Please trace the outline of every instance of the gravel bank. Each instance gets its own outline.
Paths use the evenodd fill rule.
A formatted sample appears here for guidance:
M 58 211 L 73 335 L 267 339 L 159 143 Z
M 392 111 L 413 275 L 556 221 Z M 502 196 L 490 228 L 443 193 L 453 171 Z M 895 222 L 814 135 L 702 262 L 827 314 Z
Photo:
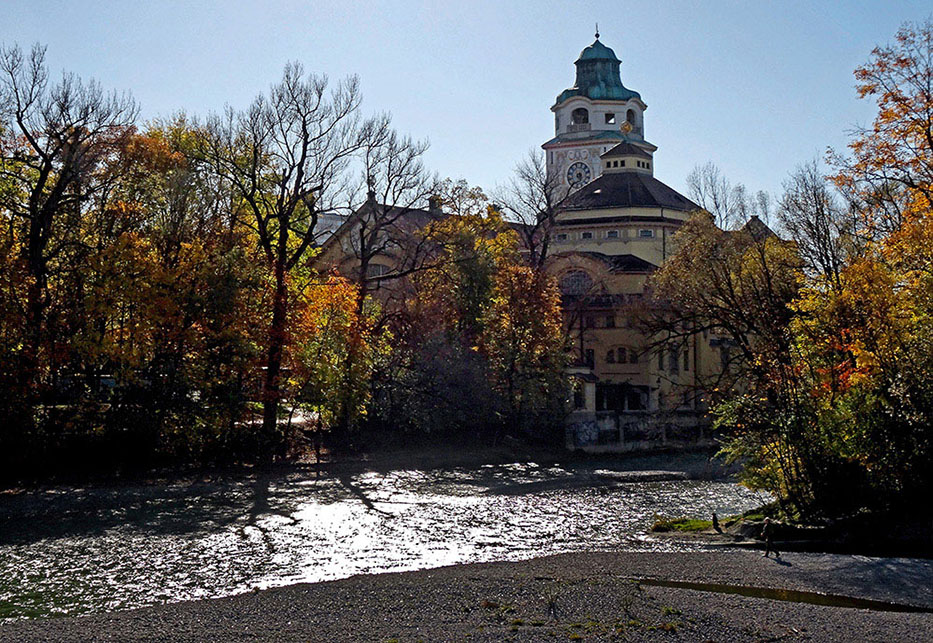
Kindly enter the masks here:
M 780 563 L 754 552 L 720 552 L 675 554 L 625 553 L 567 554 L 522 562 L 467 565 L 415 572 L 354 577 L 339 581 L 283 587 L 215 600 L 186 602 L 111 614 L 0 623 L 0 641 L 246 641 L 404 641 L 591 640 L 750 641 L 773 640 L 858 641 L 928 641 L 933 639 L 933 614 L 878 611 L 813 605 L 690 590 L 640 585 L 631 579 L 651 578 L 750 585 L 823 592 L 933 607 L 933 561 L 818 554 L 789 554 Z

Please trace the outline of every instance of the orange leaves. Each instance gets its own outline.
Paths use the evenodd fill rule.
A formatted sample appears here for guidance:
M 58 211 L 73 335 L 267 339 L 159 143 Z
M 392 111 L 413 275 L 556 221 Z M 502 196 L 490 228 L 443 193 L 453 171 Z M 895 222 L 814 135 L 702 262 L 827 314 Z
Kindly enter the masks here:
M 161 173 L 185 166 L 185 156 L 179 151 L 175 150 L 163 134 L 157 130 L 146 134 L 134 134 L 128 137 L 123 147 L 122 152 L 127 162 L 136 166 L 139 170 L 144 172 Z

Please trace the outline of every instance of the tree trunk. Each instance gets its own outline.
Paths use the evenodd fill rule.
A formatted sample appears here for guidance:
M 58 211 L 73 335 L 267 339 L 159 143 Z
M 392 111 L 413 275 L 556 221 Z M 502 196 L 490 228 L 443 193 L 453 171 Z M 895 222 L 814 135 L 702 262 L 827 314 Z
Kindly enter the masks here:
M 363 335 L 363 330 L 365 303 L 368 291 L 365 275 L 366 268 L 368 261 L 364 260 L 360 267 L 361 272 L 358 283 L 358 288 L 355 305 L 355 321 L 351 330 L 351 337 L 348 346 L 347 358 L 344 365 L 344 372 L 342 380 L 341 403 L 336 425 L 332 429 L 332 438 L 337 444 L 348 441 L 351 432 L 355 403 L 356 391 L 353 380 L 353 372 L 358 356 L 358 351 Z
M 26 404 L 31 407 L 37 399 L 40 367 L 40 355 L 45 308 L 45 290 L 47 278 L 44 256 L 45 245 L 41 228 L 39 215 L 35 215 L 31 221 L 26 258 L 30 280 L 27 290 L 26 315 L 26 328 L 24 348 L 22 355 L 20 382 Z
M 277 261 L 274 267 L 275 279 L 275 287 L 273 303 L 273 316 L 269 331 L 268 346 L 263 394 L 263 430 L 266 435 L 273 434 L 277 426 L 277 417 L 280 398 L 280 390 L 279 381 L 285 340 L 287 311 L 287 287 L 285 277 L 285 267 L 283 261 Z

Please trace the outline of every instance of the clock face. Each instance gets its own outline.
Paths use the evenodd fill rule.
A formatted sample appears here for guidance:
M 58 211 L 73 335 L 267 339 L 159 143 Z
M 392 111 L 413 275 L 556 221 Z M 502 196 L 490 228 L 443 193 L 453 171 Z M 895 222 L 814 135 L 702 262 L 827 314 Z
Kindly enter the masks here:
M 567 180 L 571 187 L 576 188 L 588 183 L 591 177 L 591 172 L 589 166 L 582 162 L 575 162 L 568 168 L 567 175 Z

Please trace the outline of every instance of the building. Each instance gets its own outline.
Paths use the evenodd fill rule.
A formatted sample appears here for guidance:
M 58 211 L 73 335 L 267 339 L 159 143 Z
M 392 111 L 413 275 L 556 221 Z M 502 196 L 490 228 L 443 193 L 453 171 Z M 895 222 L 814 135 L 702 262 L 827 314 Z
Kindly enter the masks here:
M 723 371 L 729 352 L 728 342 L 710 334 L 677 329 L 677 341 L 665 340 L 663 334 L 648 335 L 636 320 L 646 307 L 648 277 L 674 253 L 673 238 L 680 227 L 702 208 L 655 177 L 654 153 L 658 148 L 645 138 L 646 101 L 622 84 L 619 58 L 597 38 L 576 60 L 576 84 L 560 93 L 551 109 L 555 116 L 555 136 L 543 144 L 548 172 L 564 197 L 551 226 L 546 270 L 555 277 L 561 290 L 566 328 L 572 340 L 575 359 L 571 372 L 575 385 L 572 410 L 567 419 L 567 447 L 592 451 L 622 451 L 706 442 L 708 434 L 701 386 Z M 378 204 L 372 194 L 367 202 L 349 217 L 342 219 L 324 243 L 316 262 L 320 270 L 335 270 L 364 284 L 368 292 L 390 307 L 410 294 L 406 276 L 421 266 L 434 250 L 419 231 L 446 216 L 435 198 L 426 209 Z M 774 233 L 754 217 L 744 229 L 754 236 Z
M 633 450 L 647 445 L 699 441 L 704 438 L 702 404 L 697 395 L 699 378 L 719 367 L 721 357 L 710 345 L 710 339 L 697 335 L 677 344 L 659 345 L 659 338 L 643 336 L 633 321 L 644 300 L 646 280 L 672 253 L 671 239 L 681 225 L 700 207 L 655 177 L 654 153 L 658 148 L 645 139 L 645 114 L 647 106 L 640 94 L 622 85 L 619 58 L 597 36 L 576 61 L 576 83 L 559 94 L 551 110 L 555 115 L 555 136 L 543 144 L 549 173 L 568 193 L 553 224 L 548 269 L 558 280 L 564 301 L 565 321 L 575 343 L 576 365 L 571 369 L 576 380 L 575 408 L 568 421 L 567 446 L 589 450 Z

